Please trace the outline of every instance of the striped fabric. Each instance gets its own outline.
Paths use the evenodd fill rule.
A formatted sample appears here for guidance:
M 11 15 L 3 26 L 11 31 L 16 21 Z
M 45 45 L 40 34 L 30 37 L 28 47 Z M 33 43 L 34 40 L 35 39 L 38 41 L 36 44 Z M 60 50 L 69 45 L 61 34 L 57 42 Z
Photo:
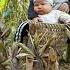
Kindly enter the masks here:
M 29 23 L 28 25 L 29 21 L 30 20 L 23 22 L 19 25 L 19 26 L 16 32 L 15 37 L 16 38 L 14 38 L 16 42 L 23 42 L 22 38 L 27 35 L 27 30 L 29 30 Z

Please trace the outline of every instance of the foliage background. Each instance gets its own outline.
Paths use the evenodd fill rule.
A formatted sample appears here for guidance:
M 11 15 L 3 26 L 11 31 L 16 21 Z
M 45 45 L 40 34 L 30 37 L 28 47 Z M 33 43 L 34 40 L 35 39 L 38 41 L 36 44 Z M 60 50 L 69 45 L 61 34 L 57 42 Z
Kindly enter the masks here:
M 10 51 L 13 51 L 11 50 L 14 40 L 15 33 L 19 24 L 24 21 L 28 19 L 28 15 L 27 17 L 28 12 L 29 0 L 0 0 L 0 32 L 1 30 L 0 34 L 2 31 L 3 33 L 4 31 L 3 35 L 3 39 L 2 40 L 0 35 L 0 70 L 17 70 L 15 69 L 11 69 L 12 67 L 12 63 L 13 65 L 11 58 L 12 60 L 12 55 L 14 54 Z M 8 28 L 10 29 L 10 34 L 8 37 L 9 31 L 5 32 L 4 33 L 5 30 Z
M 16 29 L 19 24 L 29 18 L 28 17 L 27 14 L 28 16 L 28 12 L 29 0 L 4 0 L 5 2 L 2 9 L 1 8 L 0 14 L 0 18 L 1 22 L 5 25 L 4 29 L 7 28 L 11 28 L 11 33 L 9 37 L 9 39 L 12 43 L 13 42 L 14 36 L 14 32 L 15 34 Z

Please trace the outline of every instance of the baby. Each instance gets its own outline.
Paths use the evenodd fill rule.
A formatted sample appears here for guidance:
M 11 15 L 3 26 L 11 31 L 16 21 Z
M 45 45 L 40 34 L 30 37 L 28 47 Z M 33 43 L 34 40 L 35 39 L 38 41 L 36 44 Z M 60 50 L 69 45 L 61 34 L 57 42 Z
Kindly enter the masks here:
M 52 9 L 53 3 L 53 1 L 51 0 L 35 0 L 33 1 L 34 5 L 34 10 L 38 15 L 37 19 L 42 22 L 45 23 L 54 24 L 59 23 L 59 21 L 66 23 L 70 23 L 70 15 L 64 12 L 58 10 L 54 10 Z

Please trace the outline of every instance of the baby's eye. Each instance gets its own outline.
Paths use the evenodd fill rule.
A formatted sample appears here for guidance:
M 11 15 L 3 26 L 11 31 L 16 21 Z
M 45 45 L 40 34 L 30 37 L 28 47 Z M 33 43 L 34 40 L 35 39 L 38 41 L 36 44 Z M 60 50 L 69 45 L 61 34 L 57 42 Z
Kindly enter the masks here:
M 41 5 L 45 5 L 45 3 L 41 3 Z
M 34 6 L 38 6 L 39 5 L 35 3 Z

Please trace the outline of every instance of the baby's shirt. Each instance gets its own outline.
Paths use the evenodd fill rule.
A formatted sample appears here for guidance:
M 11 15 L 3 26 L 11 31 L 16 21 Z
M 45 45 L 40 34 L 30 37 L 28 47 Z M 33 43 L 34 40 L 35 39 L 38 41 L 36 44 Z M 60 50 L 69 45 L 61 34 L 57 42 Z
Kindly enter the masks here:
M 65 23 L 66 23 L 70 22 L 70 15 L 64 12 L 57 10 L 53 10 L 49 13 L 44 15 L 37 15 L 39 16 L 39 20 L 43 22 L 44 23 L 55 24 L 60 22 L 58 21 L 61 21 Z

